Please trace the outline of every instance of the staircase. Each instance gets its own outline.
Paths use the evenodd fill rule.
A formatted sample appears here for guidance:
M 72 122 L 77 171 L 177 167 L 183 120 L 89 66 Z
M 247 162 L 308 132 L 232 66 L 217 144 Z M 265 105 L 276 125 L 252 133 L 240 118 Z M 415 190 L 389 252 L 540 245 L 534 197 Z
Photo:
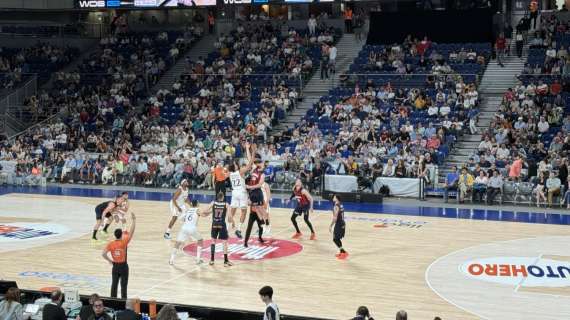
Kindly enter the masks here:
M 451 166 L 455 165 L 459 168 L 468 161 L 469 157 L 476 151 L 481 141 L 482 137 L 481 133 L 488 129 L 501 102 L 503 94 L 516 83 L 516 76 L 521 74 L 528 54 L 528 45 L 523 46 L 523 54 L 520 60 L 515 54 L 514 42 L 511 46 L 511 55 L 504 58 L 504 67 L 499 66 L 496 60 L 490 61 L 488 65 L 478 88 L 480 98 L 479 113 L 477 125 L 478 133 L 473 135 L 467 134 L 460 136 L 444 165 L 439 168 L 439 182 L 443 183 L 447 174 L 451 171 Z
M 319 101 L 322 96 L 327 95 L 329 90 L 339 83 L 339 75 L 347 71 L 360 51 L 364 43 L 354 38 L 354 34 L 344 34 L 340 40 L 336 45 L 337 49 L 336 70 L 336 74 L 329 74 L 330 78 L 323 80 L 320 79 L 321 70 L 320 66 L 310 80 L 303 89 L 303 100 L 292 113 L 291 113 L 272 130 L 278 135 L 289 128 L 292 128 L 301 121 L 306 114 L 308 110 L 312 109 L 314 104 Z
M 187 51 L 185 55 L 180 57 L 176 63 L 162 76 L 157 84 L 152 88 L 151 92 L 156 92 L 161 89 L 171 90 L 172 86 L 180 77 L 185 71 L 186 63 L 187 59 L 194 61 L 198 60 L 199 57 L 206 59 L 209 53 L 213 52 L 215 49 L 213 45 L 217 39 L 214 34 L 205 34 L 202 38 Z

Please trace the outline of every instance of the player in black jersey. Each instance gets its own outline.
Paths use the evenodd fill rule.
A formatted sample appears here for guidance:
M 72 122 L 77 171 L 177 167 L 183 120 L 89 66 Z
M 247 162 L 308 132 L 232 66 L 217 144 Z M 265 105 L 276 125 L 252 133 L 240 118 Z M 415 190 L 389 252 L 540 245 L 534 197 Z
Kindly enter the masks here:
M 211 235 L 212 239 L 211 250 L 211 258 L 209 264 L 212 265 L 214 264 L 215 251 L 217 240 L 222 240 L 223 244 L 224 256 L 224 266 L 227 267 L 234 265 L 228 260 L 228 231 L 226 219 L 227 215 L 228 207 L 227 203 L 225 201 L 225 197 L 224 193 L 220 192 L 217 195 L 216 200 L 211 203 L 208 208 L 206 214 L 212 213 L 212 224 Z
M 329 232 L 333 232 L 333 241 L 338 248 L 339 248 L 339 252 L 336 256 L 337 258 L 342 260 L 347 258 L 349 254 L 343 248 L 341 239 L 344 238 L 346 225 L 344 217 L 344 208 L 338 195 L 334 194 L 332 200 L 334 205 L 333 208 L 333 218 L 331 223 L 329 227 Z
M 98 241 L 97 236 L 97 232 L 101 227 L 103 223 L 103 218 L 105 218 L 105 226 L 102 230 L 107 234 L 107 228 L 110 226 L 109 219 L 112 215 L 113 211 L 121 204 L 123 199 L 122 194 L 118 194 L 113 201 L 108 201 L 101 203 L 95 207 L 96 222 L 93 228 L 92 239 L 93 242 Z

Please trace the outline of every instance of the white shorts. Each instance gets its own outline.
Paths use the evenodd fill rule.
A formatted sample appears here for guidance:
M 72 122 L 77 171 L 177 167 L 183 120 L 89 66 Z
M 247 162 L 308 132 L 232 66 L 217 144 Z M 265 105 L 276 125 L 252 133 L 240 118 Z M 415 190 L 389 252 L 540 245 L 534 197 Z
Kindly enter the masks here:
M 192 238 L 197 241 L 202 240 L 203 238 L 200 234 L 196 228 L 182 228 L 178 233 L 176 241 L 179 242 L 185 242 Z
M 248 197 L 246 193 L 245 192 L 241 192 L 235 193 L 232 192 L 230 207 L 231 208 L 239 208 L 243 209 L 247 208 L 248 204 Z
M 185 205 L 179 205 L 179 206 L 181 209 L 180 213 L 174 205 L 172 201 L 170 201 L 170 209 L 172 216 L 178 217 L 180 214 L 186 211 L 186 209 Z

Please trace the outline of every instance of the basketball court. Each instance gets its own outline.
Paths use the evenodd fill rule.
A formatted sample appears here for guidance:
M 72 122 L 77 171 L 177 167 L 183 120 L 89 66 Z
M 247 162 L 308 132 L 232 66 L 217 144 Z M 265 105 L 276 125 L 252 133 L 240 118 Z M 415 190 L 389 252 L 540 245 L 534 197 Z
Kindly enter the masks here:
M 392 319 L 398 309 L 406 309 L 411 319 L 432 319 L 436 315 L 446 319 L 560 319 L 570 316 L 570 285 L 569 220 L 564 211 L 546 212 L 542 209 L 519 207 L 518 212 L 498 207 L 484 209 L 467 206 L 443 209 L 412 201 L 372 205 L 347 204 L 347 234 L 343 242 L 350 255 L 346 262 L 335 259 L 336 248 L 327 229 L 331 220 L 330 204 L 326 201 L 318 202 L 312 220 L 319 239 L 310 242 L 308 229 L 301 218 L 297 220 L 305 236 L 299 241 L 290 239 L 294 231 L 290 221 L 291 208 L 286 208 L 282 199 L 273 199 L 271 215 L 273 240 L 266 247 L 253 242 L 250 250 L 244 251 L 238 239 L 232 239 L 230 249 L 234 267 L 224 268 L 222 258 L 213 266 L 196 266 L 192 256 L 179 255 L 174 266 L 167 265 L 173 243 L 162 238 L 169 219 L 168 193 L 130 192 L 131 211 L 137 213 L 137 229 L 128 252 L 130 269 L 129 296 L 185 304 L 261 311 L 263 306 L 256 292 L 262 285 L 272 285 L 281 313 L 335 319 L 351 318 L 359 305 L 367 305 L 378 319 Z M 16 280 L 21 288 L 36 289 L 55 286 L 79 288 L 82 294 L 109 294 L 111 266 L 101 258 L 102 245 L 91 246 L 90 234 L 94 221 L 94 206 L 117 193 L 111 190 L 48 187 L 42 188 L 0 188 L 0 278 Z M 209 218 L 201 218 L 199 228 L 205 239 L 209 238 Z M 207 245 L 203 251 L 204 260 L 209 257 Z M 193 254 L 194 247 L 190 244 L 184 249 Z M 197 196 L 202 204 L 206 204 L 206 196 Z M 181 224 L 177 223 L 173 235 L 174 239 Z

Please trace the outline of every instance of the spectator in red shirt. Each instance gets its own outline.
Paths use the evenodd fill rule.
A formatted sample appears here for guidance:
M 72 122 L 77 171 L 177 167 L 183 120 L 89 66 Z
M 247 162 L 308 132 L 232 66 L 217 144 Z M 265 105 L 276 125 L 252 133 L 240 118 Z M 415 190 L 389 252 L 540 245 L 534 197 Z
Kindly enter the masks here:
M 502 32 L 496 40 L 495 46 L 497 57 L 497 59 L 499 66 L 504 67 L 504 66 L 503 62 L 505 53 L 506 45 L 506 40 L 503 33 Z
M 417 47 L 417 51 L 419 56 L 423 56 L 431 44 L 426 35 L 426 37 L 415 47 Z
M 553 84 L 551 84 L 550 89 L 550 93 L 555 96 L 561 93 L 562 87 L 558 80 L 555 80 Z

